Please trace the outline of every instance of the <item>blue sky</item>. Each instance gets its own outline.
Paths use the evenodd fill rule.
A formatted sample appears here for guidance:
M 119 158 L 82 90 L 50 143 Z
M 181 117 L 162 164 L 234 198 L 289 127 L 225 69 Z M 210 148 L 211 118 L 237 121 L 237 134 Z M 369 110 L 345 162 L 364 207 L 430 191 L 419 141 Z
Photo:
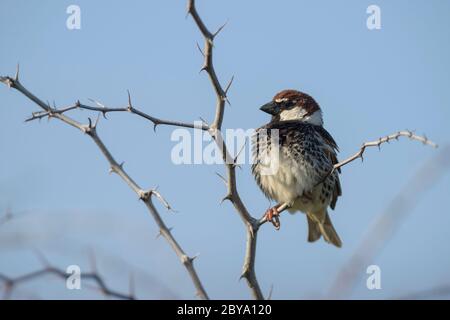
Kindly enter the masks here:
M 258 108 L 281 89 L 294 88 L 310 93 L 323 108 L 326 129 L 332 133 L 340 147 L 340 158 L 352 155 L 363 142 L 403 129 L 417 130 L 442 145 L 449 143 L 450 95 L 450 37 L 449 2 L 445 1 L 232 1 L 198 1 L 197 7 L 206 24 L 213 30 L 228 21 L 215 46 L 215 66 L 220 80 L 225 84 L 234 74 L 235 80 L 229 94 L 232 105 L 226 109 L 224 128 L 256 128 L 269 120 Z M 71 264 L 87 265 L 87 248 L 94 248 L 111 283 L 119 288 L 126 287 L 128 270 L 138 270 L 164 292 L 159 295 L 143 280 L 138 289 L 144 297 L 195 297 L 192 284 L 170 248 L 162 239 L 155 240 L 157 229 L 144 207 L 120 179 L 107 174 L 107 164 L 91 141 L 75 130 L 57 121 L 23 122 L 37 107 L 13 90 L 0 87 L 0 209 L 29 212 L 0 228 L 0 272 L 19 274 L 39 267 L 29 250 L 37 246 L 62 267 Z M 38 96 L 62 106 L 92 98 L 111 106 L 122 106 L 127 103 L 126 90 L 131 90 L 134 104 L 145 112 L 159 117 L 190 121 L 202 118 L 211 121 L 214 115 L 215 97 L 205 74 L 198 74 L 203 60 L 195 45 L 203 41 L 191 18 L 185 18 L 185 1 L 76 1 L 81 9 L 81 30 L 67 30 L 66 25 L 68 1 L 12 1 L 0 0 L 0 74 L 14 74 L 16 64 L 20 61 L 22 83 Z M 157 187 L 178 212 L 161 214 L 187 252 L 200 255 L 195 264 L 212 298 L 246 298 L 250 297 L 245 281 L 238 281 L 243 259 L 245 234 L 241 221 L 229 203 L 218 204 L 226 191 L 214 172 L 223 172 L 222 166 L 208 165 L 175 166 L 170 160 L 172 127 L 159 127 L 155 133 L 147 121 L 125 114 L 115 114 L 100 122 L 99 133 L 118 160 L 124 160 L 127 171 L 144 187 Z M 282 229 L 278 232 L 266 224 L 259 235 L 256 271 L 264 293 L 274 286 L 273 298 L 295 299 L 318 296 L 326 291 L 340 267 L 347 261 L 372 222 L 425 162 L 438 152 L 415 142 L 403 140 L 367 152 L 364 163 L 355 162 L 344 168 L 341 178 L 343 193 L 331 217 L 345 245 L 339 250 L 322 242 L 312 244 L 306 243 L 306 220 L 301 214 L 282 216 Z M 373 263 L 382 269 L 382 289 L 369 291 L 365 285 L 364 270 L 351 298 L 387 298 L 448 283 L 450 265 L 449 236 L 450 214 L 447 202 L 450 179 L 447 173 L 422 199 Z M 259 217 L 269 205 L 254 182 L 248 165 L 238 171 L 239 190 L 251 213 Z M 67 292 L 58 281 L 51 285 L 38 281 L 23 288 L 44 297 L 79 297 L 86 293 Z M 382 30 L 369 31 L 366 26 L 366 7 L 375 3 L 381 8 Z M 76 112 L 73 117 L 86 122 L 89 112 Z M 116 268 L 119 259 L 124 268 Z

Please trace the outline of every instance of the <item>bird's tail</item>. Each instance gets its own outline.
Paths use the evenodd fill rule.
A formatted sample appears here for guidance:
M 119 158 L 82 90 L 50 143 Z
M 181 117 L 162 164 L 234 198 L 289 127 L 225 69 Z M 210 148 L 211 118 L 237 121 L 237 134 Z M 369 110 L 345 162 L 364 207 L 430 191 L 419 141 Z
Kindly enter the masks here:
M 317 240 L 322 236 L 326 242 L 333 244 L 337 247 L 341 247 L 342 243 L 336 231 L 333 226 L 329 216 L 327 212 L 325 212 L 325 217 L 322 222 L 318 219 L 316 215 L 311 214 L 307 213 L 308 229 L 308 241 L 313 242 Z

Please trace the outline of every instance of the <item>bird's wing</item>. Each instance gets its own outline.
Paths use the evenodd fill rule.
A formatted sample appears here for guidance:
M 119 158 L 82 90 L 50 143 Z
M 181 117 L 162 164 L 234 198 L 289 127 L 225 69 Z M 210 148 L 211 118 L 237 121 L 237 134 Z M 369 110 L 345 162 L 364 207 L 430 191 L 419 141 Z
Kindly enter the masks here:
M 337 162 L 338 164 L 337 153 L 339 150 L 337 144 L 333 138 L 328 132 L 328 131 L 321 126 L 316 126 L 317 133 L 318 133 L 325 143 L 326 149 L 325 147 L 325 152 L 327 156 L 331 161 L 334 166 Z M 339 167 L 338 172 L 332 173 L 335 177 L 335 185 L 333 191 L 333 197 L 331 202 L 330 207 L 334 210 L 338 197 L 342 195 L 342 190 L 339 178 L 339 174 L 341 171 Z

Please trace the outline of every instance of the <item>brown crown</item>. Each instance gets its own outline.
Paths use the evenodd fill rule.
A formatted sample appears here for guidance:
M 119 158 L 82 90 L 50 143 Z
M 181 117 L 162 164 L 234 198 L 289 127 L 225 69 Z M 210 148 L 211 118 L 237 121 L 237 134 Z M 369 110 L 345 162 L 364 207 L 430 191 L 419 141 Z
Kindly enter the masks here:
M 283 90 L 274 96 L 273 100 L 274 102 L 281 99 L 288 99 L 288 101 L 296 101 L 295 105 L 304 108 L 307 113 L 309 115 L 320 109 L 320 108 L 317 102 L 309 95 L 305 93 L 295 90 Z

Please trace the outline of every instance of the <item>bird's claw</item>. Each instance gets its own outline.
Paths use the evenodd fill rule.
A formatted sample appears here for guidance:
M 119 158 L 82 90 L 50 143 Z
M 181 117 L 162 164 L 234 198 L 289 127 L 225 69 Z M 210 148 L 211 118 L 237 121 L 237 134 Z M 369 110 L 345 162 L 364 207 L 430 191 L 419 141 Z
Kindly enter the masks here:
M 273 224 L 276 230 L 279 230 L 280 228 L 279 212 L 277 211 L 277 207 L 272 207 L 267 210 L 265 214 L 265 219 Z

